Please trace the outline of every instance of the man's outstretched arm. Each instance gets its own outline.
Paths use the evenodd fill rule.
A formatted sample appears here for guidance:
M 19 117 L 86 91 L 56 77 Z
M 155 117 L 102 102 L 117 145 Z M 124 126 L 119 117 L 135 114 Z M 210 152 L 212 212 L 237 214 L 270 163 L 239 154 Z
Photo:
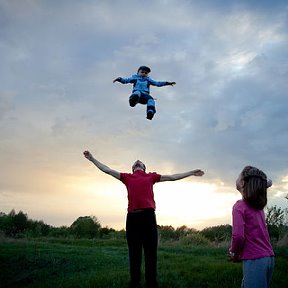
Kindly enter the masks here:
M 191 176 L 203 176 L 204 174 L 204 172 L 203 171 L 199 169 L 196 169 L 194 170 L 182 173 L 175 174 L 169 175 L 161 175 L 160 182 L 167 181 L 173 181 L 178 180 Z
M 105 165 L 100 162 L 94 158 L 92 154 L 88 151 L 84 151 L 83 153 L 86 158 L 94 164 L 97 168 L 103 172 L 112 176 L 119 180 L 120 180 L 120 172 L 117 171 L 112 169 Z

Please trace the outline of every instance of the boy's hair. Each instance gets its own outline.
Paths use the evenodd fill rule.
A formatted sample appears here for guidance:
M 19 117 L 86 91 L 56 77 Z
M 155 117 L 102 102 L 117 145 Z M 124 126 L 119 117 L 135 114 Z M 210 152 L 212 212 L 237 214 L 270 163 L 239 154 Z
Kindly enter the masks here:
M 266 206 L 267 202 L 267 177 L 265 173 L 259 169 L 255 167 L 251 166 L 245 166 L 241 173 L 242 178 L 244 182 L 243 191 L 243 198 L 248 204 L 251 207 L 258 210 L 261 210 Z
M 148 73 L 152 72 L 151 71 L 151 69 L 149 67 L 145 66 L 140 66 L 137 71 L 137 73 L 141 70 L 146 71 Z

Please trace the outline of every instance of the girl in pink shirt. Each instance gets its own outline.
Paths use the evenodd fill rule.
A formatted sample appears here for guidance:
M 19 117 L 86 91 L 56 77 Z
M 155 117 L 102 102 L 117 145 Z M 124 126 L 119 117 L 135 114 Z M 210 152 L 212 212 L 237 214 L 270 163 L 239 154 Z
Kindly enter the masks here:
M 265 173 L 257 168 L 250 166 L 246 166 L 242 171 L 236 181 L 236 188 L 242 195 L 242 200 L 239 200 L 234 204 L 232 212 L 232 237 L 231 246 L 229 250 L 229 254 L 232 261 L 236 262 L 242 260 L 243 262 L 243 273 L 242 288 L 268 288 L 271 281 L 274 264 L 274 254 L 265 221 L 265 217 L 263 209 L 267 203 L 267 188 L 272 185 L 271 180 L 267 180 Z

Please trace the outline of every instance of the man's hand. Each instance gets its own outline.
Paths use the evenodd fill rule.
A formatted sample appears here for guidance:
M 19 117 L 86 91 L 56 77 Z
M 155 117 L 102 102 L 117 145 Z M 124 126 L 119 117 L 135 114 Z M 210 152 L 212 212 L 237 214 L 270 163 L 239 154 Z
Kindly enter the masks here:
M 88 151 L 84 151 L 83 153 L 86 158 L 91 161 L 93 158 L 92 154 Z
M 194 176 L 203 176 L 204 174 L 204 172 L 202 171 L 203 170 L 197 169 L 192 171 Z
M 168 82 L 168 85 L 172 85 L 170 86 L 176 85 L 176 82 Z

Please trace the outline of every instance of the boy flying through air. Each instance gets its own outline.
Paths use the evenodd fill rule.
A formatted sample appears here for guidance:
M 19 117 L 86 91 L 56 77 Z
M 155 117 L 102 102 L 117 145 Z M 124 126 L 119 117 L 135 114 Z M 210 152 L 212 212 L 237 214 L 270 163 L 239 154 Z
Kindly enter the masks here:
M 132 108 L 138 103 L 142 104 L 147 105 L 147 119 L 151 121 L 156 111 L 154 98 L 150 94 L 150 85 L 160 87 L 170 85 L 172 86 L 176 84 L 176 82 L 158 81 L 151 79 L 148 75 L 151 71 L 150 67 L 144 66 L 140 66 L 137 72 L 137 74 L 133 75 L 129 78 L 125 78 L 119 77 L 113 80 L 113 83 L 118 82 L 125 84 L 131 83 L 133 86 L 132 94 L 129 99 L 129 103 Z

